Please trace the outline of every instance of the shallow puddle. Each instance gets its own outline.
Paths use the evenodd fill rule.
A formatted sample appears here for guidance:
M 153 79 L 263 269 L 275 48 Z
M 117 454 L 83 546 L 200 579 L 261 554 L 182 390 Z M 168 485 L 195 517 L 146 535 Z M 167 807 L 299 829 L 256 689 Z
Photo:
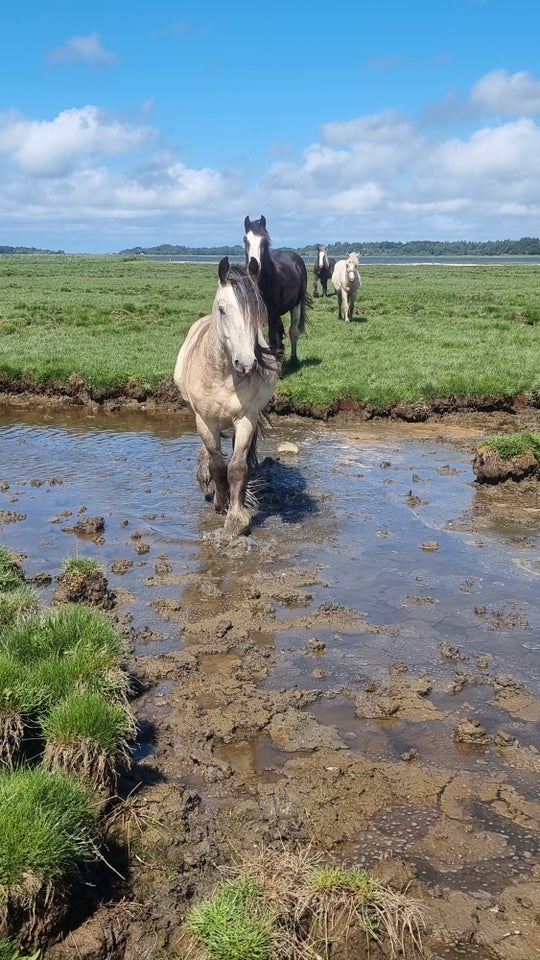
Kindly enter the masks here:
M 194 480 L 199 443 L 190 418 L 177 414 L 91 414 L 84 410 L 20 411 L 0 408 L 0 543 L 23 556 L 26 577 L 52 574 L 52 584 L 41 589 L 44 602 L 50 602 L 64 559 L 83 554 L 99 560 L 135 632 L 137 656 L 154 655 L 198 646 L 192 636 L 185 638 L 179 614 L 212 617 L 244 598 L 250 569 L 269 578 L 274 619 L 253 630 L 252 640 L 279 655 L 261 684 L 266 689 L 318 687 L 322 695 L 308 710 L 319 723 L 333 728 L 345 748 L 372 760 L 394 762 L 416 756 L 436 768 L 444 742 L 444 768 L 474 776 L 490 765 L 490 776 L 508 780 L 509 772 L 496 749 L 450 744 L 457 713 L 479 721 L 490 736 L 502 731 L 528 748 L 540 747 L 538 715 L 532 699 L 540 697 L 540 505 L 534 489 L 480 487 L 474 481 L 468 443 L 490 431 L 442 424 L 414 426 L 379 422 L 352 426 L 316 425 L 294 418 L 279 420 L 261 444 L 260 507 L 251 535 L 231 551 L 216 536 L 224 523 L 205 502 Z M 487 833 L 504 839 L 469 866 L 438 861 L 430 847 L 434 807 L 407 807 L 382 814 L 351 845 L 364 858 L 398 855 L 415 858 L 421 875 L 444 888 L 449 874 L 458 872 L 460 889 L 495 889 L 538 857 L 537 833 L 507 819 L 501 827 L 489 805 L 478 802 L 471 816 Z M 214 754 L 242 778 L 271 777 L 291 756 L 263 734 L 220 746 Z M 413 697 L 394 715 L 371 713 L 362 692 L 388 683 L 397 662 L 408 677 L 430 676 L 434 690 Z M 205 652 L 199 658 L 199 670 L 209 678 L 236 671 L 236 655 Z M 524 684 L 531 695 L 523 706 L 494 694 L 493 679 L 499 675 Z M 532 801 L 536 800 L 537 770 L 514 766 L 511 786 Z M 81 518 L 100 516 L 105 522 L 99 536 L 83 536 L 70 530 Z M 167 685 L 155 693 L 155 716 L 167 716 Z M 212 709 L 218 702 L 207 688 L 200 696 L 200 710 Z M 296 445 L 297 453 L 278 453 L 282 440 Z

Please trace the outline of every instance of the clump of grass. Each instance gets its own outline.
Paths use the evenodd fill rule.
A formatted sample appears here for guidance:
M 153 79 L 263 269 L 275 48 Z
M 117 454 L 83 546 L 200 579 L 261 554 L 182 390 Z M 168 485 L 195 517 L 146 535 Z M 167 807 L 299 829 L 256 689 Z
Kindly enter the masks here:
M 404 894 L 394 891 L 357 867 L 329 866 L 322 863 L 322 856 L 307 850 L 301 851 L 264 849 L 245 859 L 237 870 L 238 876 L 233 880 L 221 882 L 211 899 L 192 908 L 186 922 L 187 930 L 204 949 L 211 960 L 288 960 L 291 956 L 303 960 L 328 960 L 334 945 L 347 946 L 351 933 L 359 931 L 369 942 L 378 941 L 390 957 L 413 955 L 422 949 L 420 932 L 422 923 L 418 905 Z
M 0 544 L 0 592 L 6 592 L 14 590 L 20 587 L 24 583 L 24 579 L 21 568 L 14 556 L 8 549 Z
M 35 768 L 18 768 L 0 775 L 0 934 L 5 937 L 15 937 L 26 947 L 36 948 L 35 938 L 40 935 L 46 937 L 56 928 L 66 912 L 69 887 L 85 866 L 98 858 L 97 844 L 98 832 L 96 817 L 89 793 L 82 783 L 58 772 L 51 773 L 38 764 Z
M 81 693 L 72 695 L 52 708 L 50 712 L 42 721 L 42 731 L 46 741 L 43 762 L 47 769 L 58 769 L 82 777 L 85 782 L 99 793 L 108 795 L 115 790 L 120 767 L 127 765 L 130 758 L 129 741 L 133 738 L 135 731 L 134 721 L 124 704 L 109 702 L 100 694 L 90 693 Z
M 79 556 L 75 557 L 70 557 L 65 559 L 62 565 L 65 576 L 77 576 L 95 571 L 104 572 L 103 564 L 93 558 L 85 556 Z
M 14 659 L 4 653 L 0 653 L 0 763 L 10 768 L 18 761 L 24 736 L 29 720 L 36 715 L 39 697 L 35 686 L 29 679 L 27 670 Z
M 0 592 L 0 630 L 4 627 L 21 619 L 21 618 L 37 612 L 39 604 L 38 595 L 34 589 L 25 585 L 20 585 L 6 592 Z
M 220 883 L 212 899 L 195 906 L 190 912 L 186 927 L 205 948 L 212 960 L 271 960 L 274 956 L 274 917 L 260 887 L 250 878 L 243 876 Z
M 21 953 L 19 947 L 11 940 L 4 938 L 0 938 L 0 960 L 40 960 L 41 956 L 41 951 L 40 949 L 30 955 Z
M 112 658 L 119 658 L 123 651 L 123 643 L 119 632 L 110 619 L 102 612 L 88 605 L 80 604 L 69 604 L 58 609 L 49 611 L 43 616 L 40 633 L 44 652 L 59 657 L 72 650 L 84 648 L 95 651 L 100 650 L 107 651 Z
M 20 767 L 0 775 L 0 901 L 4 899 L 11 886 L 24 883 L 27 876 L 35 877 L 43 884 L 69 881 L 85 863 L 96 859 L 97 826 L 89 792 L 82 784 L 59 772 L 49 772 L 39 765 L 33 768 Z
M 482 441 L 482 446 L 486 446 L 496 451 L 502 459 L 510 459 L 526 452 L 532 452 L 538 462 L 540 462 L 540 434 L 526 431 L 511 434 L 495 435 Z

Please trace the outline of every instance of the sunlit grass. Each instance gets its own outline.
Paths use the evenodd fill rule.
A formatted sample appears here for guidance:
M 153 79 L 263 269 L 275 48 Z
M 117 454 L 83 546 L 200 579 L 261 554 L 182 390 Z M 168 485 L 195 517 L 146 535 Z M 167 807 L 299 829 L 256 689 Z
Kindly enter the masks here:
M 212 897 L 192 907 L 187 916 L 186 927 L 196 943 L 204 948 L 202 955 L 214 960 L 288 960 L 291 956 L 301 960 L 329 960 L 335 946 L 346 953 L 352 931 L 359 931 L 368 947 L 376 941 L 382 944 L 385 957 L 414 956 L 421 952 L 421 927 L 423 922 L 416 903 L 405 895 L 395 892 L 360 868 L 324 864 L 322 856 L 309 850 L 283 849 L 263 848 L 246 855 L 235 870 L 236 876 L 219 883 Z
M 540 267 L 531 263 L 461 266 L 425 266 L 360 265 L 362 283 L 352 324 L 338 321 L 335 295 L 314 300 L 306 335 L 299 342 L 300 369 L 291 372 L 286 366 L 276 392 L 294 405 L 309 404 L 326 408 L 344 395 L 368 404 L 421 401 L 446 396 L 530 394 L 539 388 L 538 356 L 540 329 Z M 171 375 L 178 350 L 189 326 L 199 316 L 210 311 L 217 285 L 217 264 L 157 263 L 140 258 L 76 256 L 53 257 L 1 256 L 0 265 L 3 300 L 0 310 L 0 329 L 3 345 L 0 374 L 10 377 L 26 375 L 37 380 L 67 382 L 72 374 L 79 374 L 87 386 L 95 390 L 125 386 L 131 378 L 150 391 Z
M 88 791 L 83 785 L 60 773 L 51 773 L 38 766 L 33 769 L 21 768 L 0 774 L 0 892 L 16 884 L 22 884 L 26 878 L 36 877 L 41 883 L 65 881 L 76 873 L 83 863 L 95 859 L 96 825 L 95 816 Z
M 495 435 L 482 441 L 482 446 L 486 446 L 496 451 L 502 459 L 510 459 L 527 452 L 532 452 L 538 462 L 540 462 L 540 434 L 525 431 L 513 434 Z
M 73 693 L 64 700 L 56 704 L 42 720 L 41 725 L 43 735 L 46 741 L 43 762 L 48 769 L 59 769 L 80 777 L 94 789 L 108 795 L 114 792 L 120 770 L 129 764 L 130 756 L 129 744 L 135 733 L 135 723 L 125 704 L 113 701 L 109 702 L 103 695 L 90 693 Z

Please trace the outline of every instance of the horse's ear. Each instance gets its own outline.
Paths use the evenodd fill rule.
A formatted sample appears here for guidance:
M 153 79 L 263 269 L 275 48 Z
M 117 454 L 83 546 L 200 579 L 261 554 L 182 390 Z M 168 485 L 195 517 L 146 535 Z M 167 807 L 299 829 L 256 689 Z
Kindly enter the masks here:
M 226 282 L 229 271 L 229 260 L 227 255 L 220 260 L 218 268 L 218 274 L 220 283 L 223 284 Z
M 249 216 L 246 216 L 244 222 L 244 232 L 247 233 L 250 225 L 250 220 Z
M 264 215 L 261 215 L 260 219 L 260 223 L 263 228 L 266 229 L 266 219 Z
M 257 260 L 253 257 L 251 257 L 248 266 L 248 271 L 253 280 L 256 281 L 259 273 L 259 265 Z

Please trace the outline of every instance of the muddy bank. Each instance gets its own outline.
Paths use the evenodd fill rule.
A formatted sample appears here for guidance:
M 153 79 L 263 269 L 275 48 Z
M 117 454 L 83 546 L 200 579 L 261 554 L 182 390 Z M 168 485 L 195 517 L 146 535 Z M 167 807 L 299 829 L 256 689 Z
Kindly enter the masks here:
M 296 415 L 326 421 L 341 413 L 352 415 L 356 420 L 370 420 L 374 418 L 390 418 L 409 423 L 419 423 L 451 414 L 494 413 L 517 414 L 524 423 L 537 422 L 540 405 L 540 396 L 535 392 L 529 396 L 521 395 L 511 396 L 507 395 L 448 397 L 438 397 L 420 402 L 408 403 L 396 401 L 386 404 L 370 404 L 345 396 L 324 407 L 312 404 L 296 405 L 276 394 L 270 405 L 272 412 L 279 416 Z M 44 402 L 54 405 L 66 405 L 96 407 L 111 411 L 125 408 L 169 411 L 182 410 L 186 407 L 170 377 L 165 377 L 154 389 L 132 377 L 125 383 L 103 388 L 97 388 L 87 384 L 79 375 L 74 374 L 65 382 L 54 381 L 36 382 L 31 376 L 13 377 L 0 373 L 0 399 L 7 404 L 22 405 Z
M 107 572 L 107 601 L 128 639 L 139 733 L 132 770 L 110 822 L 108 860 L 123 878 L 104 868 L 92 896 L 90 916 L 81 912 L 45 957 L 165 958 L 182 952 L 182 922 L 192 901 L 211 892 L 222 867 L 259 844 L 310 843 L 335 860 L 362 864 L 420 901 L 425 921 L 424 943 L 427 956 L 530 959 L 538 949 L 540 904 L 540 804 L 538 800 L 540 730 L 539 635 L 540 518 L 536 490 L 515 483 L 482 490 L 476 486 L 470 460 L 479 437 L 517 423 L 518 412 L 478 413 L 413 424 L 360 422 L 343 410 L 336 422 L 317 425 L 282 417 L 263 445 L 259 489 L 260 511 L 251 536 L 231 543 L 195 486 L 197 439 L 188 420 L 104 417 L 87 410 L 41 420 L 29 411 L 3 417 L 0 483 L 0 538 L 23 556 L 26 576 L 42 579 L 44 600 L 53 599 L 62 557 L 79 551 L 100 558 Z M 283 440 L 292 443 L 288 453 L 277 453 Z M 527 408 L 528 429 L 536 414 Z

